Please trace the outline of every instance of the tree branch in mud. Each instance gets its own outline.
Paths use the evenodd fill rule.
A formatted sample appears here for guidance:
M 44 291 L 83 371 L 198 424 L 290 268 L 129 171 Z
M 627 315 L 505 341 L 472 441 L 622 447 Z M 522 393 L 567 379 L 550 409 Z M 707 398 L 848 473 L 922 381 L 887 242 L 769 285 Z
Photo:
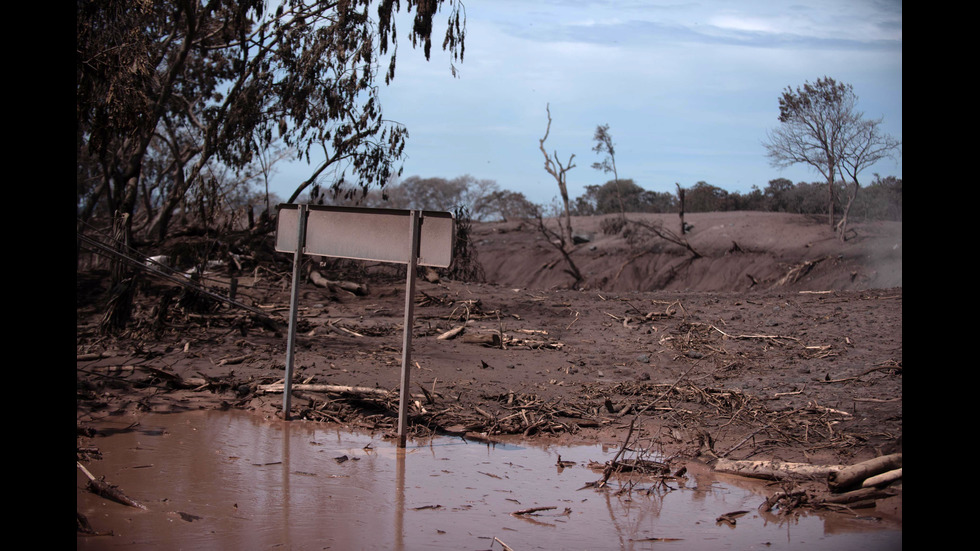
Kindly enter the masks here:
M 88 489 L 93 493 L 116 502 L 132 507 L 147 510 L 146 506 L 127 496 L 120 490 L 116 487 L 106 482 L 102 479 L 98 479 L 87 470 L 81 463 L 77 462 L 78 468 L 89 478 Z
M 683 237 L 663 227 L 662 223 L 652 224 L 637 220 L 628 220 L 628 222 L 645 229 L 657 236 L 671 243 L 681 246 L 691 253 L 693 258 L 701 258 L 703 255 L 699 252 Z

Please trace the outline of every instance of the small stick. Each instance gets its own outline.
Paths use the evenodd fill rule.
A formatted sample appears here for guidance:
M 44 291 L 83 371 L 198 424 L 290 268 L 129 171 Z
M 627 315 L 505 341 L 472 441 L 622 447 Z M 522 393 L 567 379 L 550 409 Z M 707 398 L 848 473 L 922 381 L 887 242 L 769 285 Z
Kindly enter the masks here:
M 542 507 L 537 507 L 525 509 L 513 512 L 512 515 L 522 515 L 535 513 L 540 511 L 551 510 L 556 509 L 556 506 L 544 506 Z

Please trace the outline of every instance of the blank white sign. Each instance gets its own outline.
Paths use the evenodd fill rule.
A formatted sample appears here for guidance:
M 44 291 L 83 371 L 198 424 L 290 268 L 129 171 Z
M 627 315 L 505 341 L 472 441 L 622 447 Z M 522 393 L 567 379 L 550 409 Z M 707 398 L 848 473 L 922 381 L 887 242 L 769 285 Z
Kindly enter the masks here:
M 411 210 L 343 207 L 309 205 L 303 254 L 407 264 L 410 259 L 411 237 Z M 447 268 L 451 262 L 455 234 L 453 216 L 450 212 L 420 211 L 420 236 L 418 265 Z M 299 204 L 279 204 L 276 250 L 280 252 L 296 253 L 298 235 Z

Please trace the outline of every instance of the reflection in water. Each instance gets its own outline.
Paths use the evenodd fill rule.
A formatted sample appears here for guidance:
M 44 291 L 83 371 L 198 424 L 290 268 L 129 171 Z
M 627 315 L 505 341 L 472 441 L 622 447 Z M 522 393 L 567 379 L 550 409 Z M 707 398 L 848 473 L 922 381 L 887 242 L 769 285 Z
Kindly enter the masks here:
M 478 444 L 448 437 L 412 443 L 404 450 L 378 436 L 346 432 L 303 421 L 268 421 L 244 412 L 205 411 L 167 415 L 148 414 L 130 429 L 125 421 L 92 443 L 101 449 L 104 458 L 86 465 L 95 476 L 102 476 L 148 507 L 144 512 L 110 502 L 84 491 L 86 479 L 78 474 L 77 507 L 97 530 L 112 530 L 114 536 L 78 536 L 76 549 L 171 549 L 175 548 L 246 549 L 499 549 L 496 538 L 517 550 L 540 549 L 740 549 L 789 549 L 803 544 L 810 549 L 885 549 L 901 547 L 901 529 L 866 531 L 877 526 L 868 520 L 850 522 L 850 530 L 830 532 L 821 518 L 804 516 L 792 520 L 758 514 L 764 495 L 721 482 L 710 473 L 700 473 L 667 489 L 639 480 L 625 492 L 619 485 L 600 492 L 586 485 L 602 476 L 586 467 L 589 461 L 609 461 L 616 449 L 599 446 L 547 447 Z M 714 522 L 719 515 L 741 510 L 750 511 L 733 526 Z M 557 466 L 558 457 L 575 464 L 564 468 Z M 530 514 L 512 514 L 526 509 L 540 509 Z

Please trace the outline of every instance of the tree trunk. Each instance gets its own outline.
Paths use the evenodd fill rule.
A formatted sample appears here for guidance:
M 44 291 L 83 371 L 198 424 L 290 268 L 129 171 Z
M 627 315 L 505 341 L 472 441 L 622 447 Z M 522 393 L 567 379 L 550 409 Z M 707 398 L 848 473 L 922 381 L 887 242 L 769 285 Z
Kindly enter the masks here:
M 686 232 L 686 228 L 684 220 L 685 204 L 685 190 L 681 188 L 679 184 L 676 184 L 678 189 L 679 205 L 680 229 L 681 235 L 684 235 Z
M 135 276 L 129 264 L 120 258 L 113 258 L 110 264 L 110 283 L 107 295 L 107 306 L 100 325 L 100 333 L 109 334 L 124 328 L 131 318 L 132 310 L 132 301 L 135 290 Z M 120 254 L 128 256 L 131 237 L 131 217 L 128 213 L 117 214 L 114 220 L 112 243 Z
M 562 228 L 562 232 L 564 235 L 564 241 L 570 246 L 573 242 L 572 236 L 573 232 L 570 218 L 569 199 L 567 190 L 567 186 L 562 175 L 562 179 L 559 180 L 560 191 L 564 205 L 564 215 L 565 223 Z
M 832 159 L 828 162 L 829 173 L 828 180 L 828 215 L 829 219 L 828 222 L 831 229 L 834 230 L 834 195 L 833 191 L 834 181 L 834 177 L 836 169 L 836 160 Z
M 841 220 L 837 223 L 836 228 L 839 240 L 842 242 L 846 240 L 846 236 L 849 213 L 857 194 L 859 187 L 859 183 L 855 179 L 853 186 L 847 194 L 846 198 L 846 202 L 842 202 L 842 213 Z M 847 188 L 845 183 L 845 185 L 845 191 Z

